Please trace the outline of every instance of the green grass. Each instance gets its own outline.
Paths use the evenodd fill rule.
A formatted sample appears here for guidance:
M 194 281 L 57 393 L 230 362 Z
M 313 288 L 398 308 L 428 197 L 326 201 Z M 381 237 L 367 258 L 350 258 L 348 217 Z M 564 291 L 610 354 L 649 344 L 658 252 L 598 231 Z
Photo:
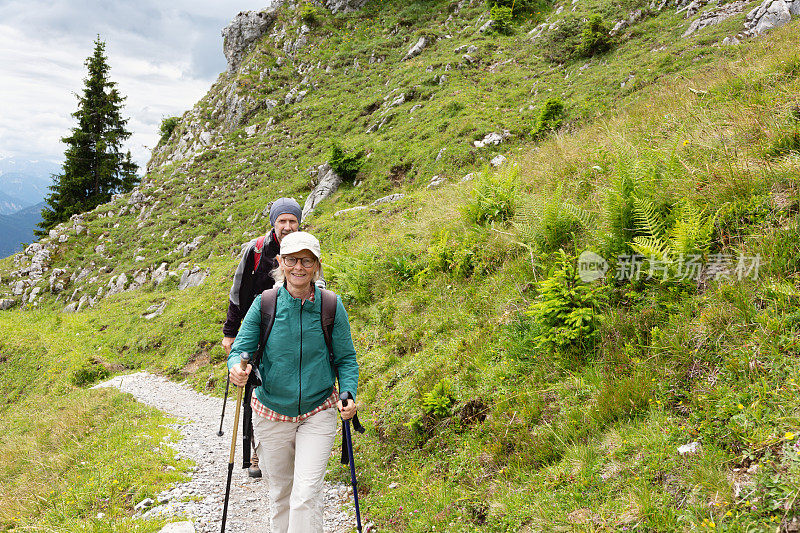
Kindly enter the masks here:
M 256 111 L 248 121 L 263 128 L 250 138 L 240 128 L 222 133 L 223 143 L 190 161 L 169 164 L 146 176 L 142 186 L 153 212 L 146 221 L 122 199 L 86 215 L 88 233 L 59 246 L 52 265 L 67 269 L 60 298 L 46 290 L 36 305 L 1 313 L 0 368 L 4 439 L 0 463 L 5 529 L 17 523 L 78 531 L 153 530 L 154 524 L 126 520 L 135 499 L 157 491 L 180 475 L 163 471 L 171 455 L 136 457 L 137 443 L 162 439 L 159 416 L 116 394 L 84 389 L 101 374 L 144 368 L 191 382 L 196 389 L 221 394 L 225 375 L 220 339 L 228 289 L 241 243 L 266 230 L 266 202 L 282 194 L 303 199 L 310 189 L 308 168 L 328 160 L 334 139 L 349 153 L 367 152 L 356 183 L 347 183 L 305 223 L 322 240 L 325 275 L 347 305 L 362 370 L 359 397 L 368 432 L 355 440 L 364 515 L 383 529 L 395 531 L 673 531 L 677 530 L 772 531 L 798 515 L 800 409 L 797 356 L 800 352 L 798 190 L 796 23 L 734 48 L 715 44 L 740 28 L 744 14 L 680 40 L 688 22 L 672 10 L 651 14 L 618 36 L 603 55 L 554 63 L 543 54 L 547 36 L 532 42 L 527 35 L 549 11 L 515 19 L 511 36 L 474 33 L 487 4 L 475 1 L 456 14 L 448 1 L 404 2 L 383 0 L 347 16 L 317 11 L 307 47 L 266 77 L 284 43 L 263 39 L 231 80 L 221 78 L 197 106 L 198 121 L 223 128 L 215 109 L 233 80 L 245 96 L 279 100 L 300 80 L 291 67 L 321 64 L 307 74 L 314 87 L 301 103 Z M 670 229 L 682 220 L 678 207 L 690 203 L 714 218 L 712 236 L 702 254 L 761 255 L 758 279 L 663 283 L 656 280 L 604 282 L 603 299 L 592 314 L 594 342 L 580 346 L 541 342 L 543 321 L 530 315 L 554 297 L 545 284 L 558 270 L 562 252 L 571 260 L 587 248 L 613 259 L 646 232 L 634 210 L 637 201 L 652 207 L 649 218 Z M 162 261 L 180 276 L 182 262 L 210 270 L 203 286 L 178 292 L 176 278 L 114 296 L 76 314 L 59 313 L 72 293 L 94 296 L 114 276 L 158 267 Z M 598 13 L 609 26 L 639 5 L 594 0 L 577 4 L 577 17 Z M 532 136 L 547 100 L 564 101 L 564 125 L 546 136 Z M 336 217 L 333 213 L 395 192 L 406 194 L 402 201 Z M 64 484 L 46 485 L 35 474 L 33 457 L 48 457 Z M 505 129 L 512 134 L 501 146 L 476 149 L 471 142 Z M 435 38 L 420 57 L 399 61 L 422 34 Z M 496 173 L 485 166 L 497 152 L 511 157 L 514 166 Z M 434 413 L 442 382 L 448 383 L 453 404 Z M 293 37 L 301 20 L 284 10 L 279 21 Z M 696 440 L 703 445 L 700 455 L 679 456 L 677 447 Z M 187 114 L 176 127 L 162 159 L 191 122 Z M 477 46 L 476 63 L 461 66 L 464 44 Z M 187 257 L 172 251 L 199 236 L 204 238 Z M 91 261 L 95 271 L 80 282 L 67 280 Z M 142 314 L 166 300 L 165 313 L 148 322 Z M 450 180 L 436 191 L 424 188 L 435 174 Z M 391 114 L 394 118 L 374 134 L 365 130 Z M 386 105 L 402 92 L 407 101 L 387 111 Z M 348 472 L 332 466 L 333 477 L 347 483 Z M 15 269 L 12 258 L 0 261 L 0 273 Z M 111 522 L 94 525 L 98 511 Z M 477 181 L 458 183 L 470 171 Z M 133 460 L 130 472 L 117 457 Z M 103 241 L 106 258 L 94 250 Z

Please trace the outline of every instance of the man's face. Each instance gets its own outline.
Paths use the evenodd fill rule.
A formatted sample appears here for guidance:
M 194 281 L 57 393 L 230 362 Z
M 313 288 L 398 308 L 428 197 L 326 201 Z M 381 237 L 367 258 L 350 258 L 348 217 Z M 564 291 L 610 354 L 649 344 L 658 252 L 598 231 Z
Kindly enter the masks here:
M 275 234 L 279 243 L 280 243 L 285 236 L 293 232 L 296 232 L 299 228 L 299 223 L 296 217 L 291 214 L 280 214 L 276 220 L 274 226 Z

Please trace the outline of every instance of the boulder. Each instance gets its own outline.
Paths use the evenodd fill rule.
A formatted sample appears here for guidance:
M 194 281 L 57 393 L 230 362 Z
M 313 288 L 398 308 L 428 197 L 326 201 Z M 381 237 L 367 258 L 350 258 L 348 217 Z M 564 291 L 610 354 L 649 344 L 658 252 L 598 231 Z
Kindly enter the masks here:
M 504 156 L 502 155 L 498 155 L 490 161 L 490 165 L 495 168 L 499 167 L 506 163 L 508 159 Z
M 15 300 L 11 299 L 0 299 L 0 310 L 7 310 L 11 308 L 15 304 Z
M 396 193 L 378 199 L 371 203 L 372 206 L 376 206 L 384 204 L 398 201 L 404 197 L 404 195 L 400 193 Z
M 326 0 L 325 6 L 334 13 L 341 12 L 352 12 L 361 9 L 366 4 L 366 0 Z
M 473 142 L 475 147 L 480 148 L 490 145 L 498 145 L 511 135 L 510 134 L 509 130 L 505 130 L 501 133 L 493 132 L 486 135 L 482 140 Z
M 156 317 L 162 315 L 167 305 L 167 301 L 164 301 L 159 304 L 155 304 L 151 306 L 145 311 L 144 316 L 145 320 L 150 320 Z
M 745 29 L 745 35 L 754 36 L 763 34 L 770 30 L 788 23 L 791 19 L 792 15 L 800 15 L 800 0 L 764 0 L 760 6 L 750 11 L 746 16 Z
M 202 270 L 196 266 L 190 269 L 184 270 L 179 283 L 179 290 L 183 290 L 189 288 L 199 286 L 209 274 L 209 270 Z
M 446 178 L 438 175 L 434 175 L 430 183 L 426 186 L 426 189 L 436 188 L 439 187 L 446 182 Z
M 319 203 L 328 198 L 335 192 L 342 183 L 342 179 L 331 167 L 327 162 L 319 167 L 317 174 L 317 185 L 307 198 L 304 204 L 302 215 L 303 219 L 307 217 Z
M 415 45 L 413 45 L 402 59 L 404 61 L 412 58 L 417 56 L 426 48 L 429 43 L 428 39 L 424 36 L 421 36 Z
M 156 285 L 160 285 L 168 276 L 167 266 L 167 262 L 162 262 L 160 266 L 153 272 L 152 277 L 152 281 L 154 281 Z
M 276 7 L 261 12 L 249 11 L 240 12 L 222 32 L 223 42 L 223 51 L 228 63 L 227 71 L 232 72 L 236 70 L 255 42 L 269 30 L 276 18 Z
M 738 0 L 731 3 L 723 5 L 722 7 L 703 13 L 696 19 L 689 26 L 682 36 L 684 39 L 699 30 L 706 27 L 716 25 L 730 17 L 742 12 L 747 4 L 746 0 Z M 800 4 L 800 0 L 796 1 Z

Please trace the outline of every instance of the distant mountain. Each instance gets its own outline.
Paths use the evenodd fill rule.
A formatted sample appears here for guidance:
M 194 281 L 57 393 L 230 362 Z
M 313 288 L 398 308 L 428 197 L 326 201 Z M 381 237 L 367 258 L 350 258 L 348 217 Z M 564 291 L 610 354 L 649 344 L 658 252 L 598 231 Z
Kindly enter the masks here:
M 19 211 L 31 204 L 15 196 L 8 194 L 2 190 L 0 190 L 0 215 L 9 215 Z
M 60 171 L 60 165 L 47 161 L 39 161 L 21 160 L 13 158 L 2 158 L 0 162 L 0 214 L 10 215 L 24 208 L 42 202 L 49 192 L 48 188 L 52 182 L 52 175 Z
M 41 211 L 45 206 L 45 202 L 41 202 L 35 205 L 27 207 L 10 215 L 6 215 L 0 214 L 0 258 L 6 257 L 22 250 L 21 243 L 29 243 L 35 241 L 34 230 L 41 220 Z

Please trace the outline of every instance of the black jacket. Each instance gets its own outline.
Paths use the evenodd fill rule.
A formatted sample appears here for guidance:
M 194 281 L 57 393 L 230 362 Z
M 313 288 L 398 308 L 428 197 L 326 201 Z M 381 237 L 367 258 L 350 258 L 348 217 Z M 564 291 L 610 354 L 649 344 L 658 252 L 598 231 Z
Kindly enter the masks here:
M 278 265 L 276 258 L 280 250 L 280 246 L 272 229 L 265 240 L 259 263 L 258 269 L 254 271 L 255 249 L 257 239 L 250 241 L 246 246 L 240 262 L 237 268 L 229 295 L 229 304 L 226 319 L 223 326 L 223 333 L 225 337 L 236 337 L 243 318 L 246 314 L 255 298 L 264 291 L 274 286 L 274 280 L 270 274 Z

